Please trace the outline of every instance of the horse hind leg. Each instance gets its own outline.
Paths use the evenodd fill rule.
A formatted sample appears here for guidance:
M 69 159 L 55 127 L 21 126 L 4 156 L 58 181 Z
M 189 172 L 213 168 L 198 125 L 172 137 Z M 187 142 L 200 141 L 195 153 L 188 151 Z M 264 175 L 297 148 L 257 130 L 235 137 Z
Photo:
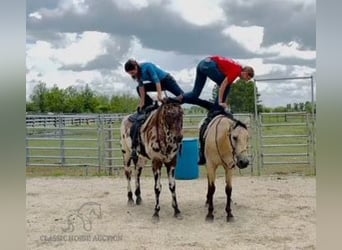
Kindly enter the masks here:
M 124 154 L 124 158 L 125 174 L 127 182 L 127 189 L 128 205 L 132 206 L 133 205 L 134 205 L 133 195 L 131 185 L 131 180 L 132 172 L 131 163 L 131 159 L 127 152 Z
M 169 189 L 171 193 L 172 197 L 172 206 L 174 210 L 174 217 L 178 219 L 182 219 L 181 212 L 178 207 L 177 199 L 176 195 L 176 191 L 175 172 L 175 168 L 176 162 L 172 160 L 171 164 L 165 164 L 167 168 L 167 172 L 169 183 Z
M 206 202 L 208 206 L 208 212 L 206 216 L 206 221 L 212 222 L 214 218 L 213 211 L 214 213 L 213 198 L 216 188 L 215 186 L 216 170 L 216 166 L 215 166 L 209 162 L 207 164 L 208 175 L 207 173 L 208 183 L 207 198 Z
M 145 164 L 144 165 L 144 161 L 140 156 L 139 159 L 136 165 L 135 166 L 135 185 L 136 187 L 135 192 L 136 200 L 136 204 L 139 205 L 142 203 L 141 193 L 140 184 L 140 178 L 142 170 Z

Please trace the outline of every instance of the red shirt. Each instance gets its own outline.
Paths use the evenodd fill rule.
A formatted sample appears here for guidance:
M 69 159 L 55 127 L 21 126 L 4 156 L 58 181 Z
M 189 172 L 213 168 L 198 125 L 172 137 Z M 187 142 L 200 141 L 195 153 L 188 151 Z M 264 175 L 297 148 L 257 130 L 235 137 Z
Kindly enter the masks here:
M 219 56 L 212 56 L 211 59 L 212 60 L 218 64 L 219 69 L 228 79 L 228 84 L 230 85 L 234 82 L 236 78 L 240 76 L 241 73 L 243 68 L 242 65 L 241 65 L 234 61 L 228 58 L 226 58 Z

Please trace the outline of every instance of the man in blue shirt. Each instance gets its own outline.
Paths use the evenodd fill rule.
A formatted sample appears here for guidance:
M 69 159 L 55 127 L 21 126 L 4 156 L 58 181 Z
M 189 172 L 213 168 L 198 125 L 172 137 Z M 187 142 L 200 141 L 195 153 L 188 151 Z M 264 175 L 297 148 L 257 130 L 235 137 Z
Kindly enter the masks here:
M 157 99 L 162 102 L 163 100 L 162 91 L 166 90 L 170 92 L 175 95 L 177 100 L 182 101 L 184 91 L 181 89 L 173 77 L 168 73 L 158 67 L 154 64 L 149 62 L 139 63 L 135 60 L 129 59 L 124 66 L 126 72 L 131 75 L 132 78 L 138 82 L 137 91 L 140 97 L 140 101 L 139 108 L 141 110 L 154 103 L 151 97 L 146 93 L 152 91 L 157 92 Z

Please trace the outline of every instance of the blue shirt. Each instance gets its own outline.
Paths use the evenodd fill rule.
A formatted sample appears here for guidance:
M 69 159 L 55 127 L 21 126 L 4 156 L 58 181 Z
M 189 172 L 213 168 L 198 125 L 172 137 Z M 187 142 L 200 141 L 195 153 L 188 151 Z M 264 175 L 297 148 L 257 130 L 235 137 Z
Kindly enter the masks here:
M 142 85 L 148 83 L 152 82 L 156 84 L 156 83 L 160 83 L 160 81 L 164 79 L 169 73 L 166 72 L 161 69 L 152 63 L 148 62 L 143 63 L 139 64 L 141 68 L 141 78 L 139 82 L 139 86 L 144 86 Z

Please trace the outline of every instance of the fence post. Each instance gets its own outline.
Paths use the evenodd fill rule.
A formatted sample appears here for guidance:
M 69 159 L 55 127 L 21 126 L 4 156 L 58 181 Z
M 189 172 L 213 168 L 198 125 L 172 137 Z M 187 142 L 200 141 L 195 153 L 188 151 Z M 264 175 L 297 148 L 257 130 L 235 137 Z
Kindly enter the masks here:
M 97 131 L 98 143 L 97 141 L 98 147 L 98 174 L 100 174 L 103 161 L 102 160 L 101 154 L 102 150 L 102 144 L 104 140 L 103 141 L 104 133 L 103 118 L 100 114 L 98 117 L 98 123 L 97 127 L 98 127 Z
M 112 122 L 110 122 L 110 124 L 108 132 L 108 149 L 107 147 L 108 152 L 108 156 L 109 160 L 108 161 L 109 169 L 109 173 L 110 177 L 113 173 L 113 168 L 112 151 L 112 145 L 113 147 L 112 142 Z
M 64 142 L 64 131 L 63 124 L 62 120 L 63 118 L 60 114 L 59 117 L 59 124 L 60 134 L 60 138 L 61 142 L 60 140 L 61 154 L 61 162 L 62 168 L 65 164 L 65 150 L 64 145 L 65 147 Z
M 29 166 L 30 158 L 29 142 L 28 137 L 28 133 L 27 124 L 26 126 L 26 134 L 25 138 L 26 137 L 25 141 L 26 143 L 25 142 L 26 146 L 26 167 L 27 167 Z

